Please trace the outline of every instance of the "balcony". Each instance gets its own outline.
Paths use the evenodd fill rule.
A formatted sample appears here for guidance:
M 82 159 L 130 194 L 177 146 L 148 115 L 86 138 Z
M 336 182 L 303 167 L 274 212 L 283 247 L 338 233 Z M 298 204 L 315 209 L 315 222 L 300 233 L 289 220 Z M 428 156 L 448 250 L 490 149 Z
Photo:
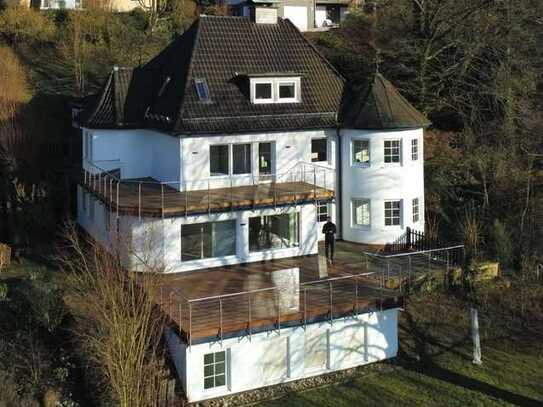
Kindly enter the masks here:
M 206 179 L 178 182 L 161 182 L 149 177 L 136 179 L 120 179 L 119 170 L 105 170 L 92 163 L 86 163 L 81 182 L 82 187 L 92 193 L 116 214 L 143 217 L 172 217 L 239 210 L 302 204 L 319 201 L 329 201 L 335 198 L 335 170 L 331 168 L 300 162 L 284 173 L 255 176 L 214 177 Z

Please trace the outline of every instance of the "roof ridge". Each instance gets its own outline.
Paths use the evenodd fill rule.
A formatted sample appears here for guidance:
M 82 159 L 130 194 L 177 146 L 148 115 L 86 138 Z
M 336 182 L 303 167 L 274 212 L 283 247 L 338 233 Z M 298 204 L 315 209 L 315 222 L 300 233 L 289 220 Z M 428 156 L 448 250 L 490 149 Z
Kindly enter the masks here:
M 188 30 L 192 29 L 196 30 L 193 41 L 192 47 L 190 53 L 189 66 L 186 73 L 185 78 L 185 84 L 182 96 L 182 100 L 177 111 L 177 116 L 174 124 L 172 125 L 174 130 L 182 119 L 184 107 L 187 96 L 187 92 L 190 80 L 189 79 L 192 74 L 194 63 L 194 54 L 199 40 L 201 27 L 200 24 L 201 20 L 199 17 Z

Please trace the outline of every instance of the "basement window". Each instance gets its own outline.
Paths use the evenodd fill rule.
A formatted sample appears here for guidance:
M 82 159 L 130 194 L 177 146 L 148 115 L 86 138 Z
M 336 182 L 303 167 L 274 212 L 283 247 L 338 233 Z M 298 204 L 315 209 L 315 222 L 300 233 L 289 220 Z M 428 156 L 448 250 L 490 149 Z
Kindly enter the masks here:
M 226 385 L 226 351 L 221 351 L 219 352 L 209 353 L 204 355 L 204 389 L 209 389 Z
M 200 102 L 208 102 L 210 101 L 209 90 L 207 83 L 205 79 L 195 79 L 195 83 L 196 89 Z

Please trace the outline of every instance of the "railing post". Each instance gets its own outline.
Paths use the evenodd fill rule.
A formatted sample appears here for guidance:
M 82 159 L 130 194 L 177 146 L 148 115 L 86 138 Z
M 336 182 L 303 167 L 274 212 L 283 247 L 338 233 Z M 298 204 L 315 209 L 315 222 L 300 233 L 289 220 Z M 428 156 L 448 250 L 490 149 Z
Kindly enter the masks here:
M 101 173 L 98 173 L 98 195 L 102 194 L 101 193 Z
M 233 184 L 232 177 L 230 177 L 230 208 L 232 212 L 234 211 L 233 202 Z
M 210 214 L 211 209 L 210 192 L 210 181 L 211 180 L 207 179 L 207 188 L 208 206 L 208 213 Z
M 449 251 L 447 248 L 446 253 L 446 275 L 445 279 L 446 285 L 446 289 L 450 288 L 449 287 L 450 270 L 449 255 Z
M 110 178 L 109 194 L 110 202 L 110 207 L 113 201 L 113 191 L 112 186 L 113 182 L 113 178 Z
M 188 191 L 187 184 L 186 181 L 184 187 L 185 201 L 185 218 L 188 214 Z
M 181 298 L 179 301 L 178 311 L 179 323 L 179 338 L 183 337 L 182 336 L 182 303 L 183 299 Z
M 275 290 L 275 295 L 277 306 L 277 323 L 279 335 L 280 335 L 281 331 L 281 316 L 280 309 L 279 292 L 277 288 Z
M 161 183 L 161 213 L 163 220 L 164 218 L 164 185 L 165 184 Z
M 276 208 L 277 204 L 277 185 L 276 187 L 277 181 L 277 176 L 275 176 L 275 181 L 273 181 L 273 186 L 274 202 L 274 208 Z
M 248 327 L 250 341 L 252 338 L 252 321 L 251 302 L 251 294 L 249 291 L 248 296 Z
M 332 287 L 332 283 L 333 282 L 329 281 L 329 292 L 330 310 L 330 323 L 332 326 L 333 322 L 333 298 Z
M 358 318 L 359 313 L 358 308 L 358 277 L 356 276 L 354 277 L 355 281 L 355 313 Z
M 220 337 L 221 345 L 222 347 L 223 337 L 223 330 L 222 325 L 223 315 L 222 300 L 223 299 L 219 298 L 219 319 L 220 319 L 219 323 Z
M 192 304 L 191 302 L 187 303 L 189 304 L 189 348 L 192 344 Z
M 116 206 L 117 212 L 117 220 L 119 217 L 119 203 L 120 205 L 119 198 L 119 187 L 120 181 L 117 181 L 117 185 L 116 196 L 117 202 Z
M 314 190 L 314 199 L 316 205 L 317 203 L 317 191 L 316 174 L 316 167 L 313 167 L 313 172 L 314 172 L 313 176 Z
M 307 321 L 307 286 L 304 286 L 304 330 L 306 329 Z
M 141 188 L 142 184 L 143 183 L 139 182 L 138 187 L 138 215 L 140 222 L 141 220 Z

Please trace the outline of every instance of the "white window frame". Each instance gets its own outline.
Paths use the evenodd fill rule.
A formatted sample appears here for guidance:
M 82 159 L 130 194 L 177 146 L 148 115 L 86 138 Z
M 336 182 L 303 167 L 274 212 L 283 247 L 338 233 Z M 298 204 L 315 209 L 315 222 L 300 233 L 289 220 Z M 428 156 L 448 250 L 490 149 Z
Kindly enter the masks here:
M 330 204 L 331 203 L 318 201 L 317 204 L 317 222 L 321 223 L 326 222 L 326 218 L 325 220 L 320 220 L 321 215 L 320 210 L 322 207 L 326 208 L 326 216 L 324 217 L 331 217 L 331 208 Z
M 299 94 L 299 89 L 300 81 L 294 78 L 292 79 L 280 79 L 276 80 L 276 92 L 277 98 L 276 103 L 296 103 L 300 101 Z M 294 97 L 290 98 L 280 98 L 280 86 L 286 84 L 294 84 Z
M 218 389 L 223 389 L 227 386 L 228 380 L 228 354 L 227 350 L 221 350 L 216 352 L 211 352 L 204 354 L 202 359 L 203 365 L 202 374 L 203 372 L 203 387 L 204 391 L 208 392 L 212 392 Z M 205 379 L 213 377 L 214 384 L 216 380 L 216 376 L 224 375 L 224 385 L 216 385 L 209 387 L 205 388 Z M 217 374 L 215 371 L 215 366 L 220 363 L 224 363 L 224 373 Z M 205 366 L 213 366 L 213 375 L 206 376 L 205 371 Z M 215 355 L 219 353 L 224 353 L 224 362 L 216 362 Z M 210 354 L 213 355 L 213 362 L 208 364 L 205 363 L 205 357 Z
M 355 138 L 351 140 L 351 162 L 353 166 L 366 168 L 370 166 L 371 160 L 371 144 L 370 139 L 364 138 Z M 355 159 L 355 143 L 358 142 L 367 142 L 368 160 L 367 162 L 357 162 Z
M 420 222 L 420 213 L 421 203 L 421 199 L 417 197 L 412 199 L 412 219 L 413 223 L 417 223 Z M 415 210 L 416 207 L 416 212 Z
M 385 139 L 383 142 L 383 162 L 385 165 L 392 166 L 396 166 L 401 165 L 402 161 L 402 140 L 398 138 L 393 138 L 395 139 Z M 387 157 L 386 150 L 387 150 L 386 143 L 388 142 L 398 142 L 398 161 L 396 161 L 386 162 L 386 155 Z
M 299 103 L 301 100 L 301 77 L 285 77 L 277 78 L 269 77 L 267 78 L 250 78 L 250 99 L 253 104 L 292 103 Z M 271 98 L 263 99 L 256 99 L 256 84 L 271 84 Z M 279 89 L 280 85 L 285 84 L 294 84 L 295 98 L 280 98 L 279 95 L 280 94 Z
M 252 103 L 257 104 L 265 104 L 274 103 L 275 98 L 274 95 L 274 84 L 273 80 L 269 79 L 251 79 L 251 99 Z M 258 84 L 269 84 L 271 89 L 271 96 L 270 98 L 262 99 L 263 98 L 257 99 L 256 96 L 256 85 Z
M 254 164 L 253 161 L 253 145 L 250 141 L 245 143 L 236 143 L 230 144 L 229 151 L 229 175 L 234 176 L 232 177 L 252 175 L 253 171 Z M 250 171 L 248 172 L 234 174 L 234 165 L 233 160 L 234 162 L 233 150 L 235 145 L 248 145 L 249 147 L 249 159 Z
M 324 136 L 326 137 L 317 137 L 311 138 L 311 143 L 310 147 L 311 153 L 310 151 L 311 156 L 313 153 L 312 149 L 313 143 L 313 141 L 318 140 L 325 140 L 326 142 L 326 160 L 322 161 L 313 161 L 313 157 L 310 157 L 310 162 L 315 163 L 328 163 L 330 159 L 330 143 L 328 137 Z
M 392 199 L 388 200 L 385 200 L 383 206 L 383 224 L 385 228 L 400 228 L 402 224 L 403 212 L 403 203 L 401 199 Z M 386 224 L 387 218 L 387 209 L 386 204 L 389 203 L 393 203 L 398 201 L 399 205 L 399 215 L 398 224 L 394 224 L 388 225 Z M 392 216 L 391 219 L 394 220 L 394 216 Z
M 418 161 L 419 159 L 419 139 L 417 138 L 411 140 L 411 160 L 414 161 Z
M 351 202 L 351 221 L 352 227 L 357 228 L 371 228 L 371 200 L 366 198 L 353 198 Z M 368 205 L 368 223 L 358 223 L 356 209 L 360 206 L 356 204 L 360 202 Z

